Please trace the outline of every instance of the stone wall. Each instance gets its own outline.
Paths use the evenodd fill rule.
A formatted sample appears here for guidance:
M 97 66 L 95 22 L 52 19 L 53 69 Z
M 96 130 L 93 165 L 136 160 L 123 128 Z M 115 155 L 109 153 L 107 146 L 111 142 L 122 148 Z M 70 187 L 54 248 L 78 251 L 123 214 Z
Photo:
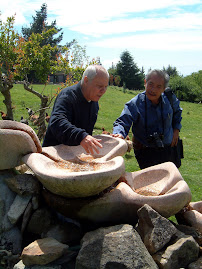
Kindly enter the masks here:
M 12 268 L 16 269 L 27 268 L 45 268 L 54 269 L 58 268 L 95 269 L 144 268 L 142 269 L 151 268 L 176 269 L 178 268 L 199 269 L 202 263 L 201 251 L 202 237 L 200 233 L 195 229 L 182 223 L 178 224 L 174 223 L 163 217 L 149 206 L 145 205 L 138 210 L 138 223 L 122 223 L 105 227 L 100 227 L 92 223 L 84 223 L 64 217 L 47 206 L 42 197 L 43 186 L 39 182 L 31 171 L 24 173 L 16 173 L 16 170 L 2 170 L 0 173 L 0 261 L 3 268 Z

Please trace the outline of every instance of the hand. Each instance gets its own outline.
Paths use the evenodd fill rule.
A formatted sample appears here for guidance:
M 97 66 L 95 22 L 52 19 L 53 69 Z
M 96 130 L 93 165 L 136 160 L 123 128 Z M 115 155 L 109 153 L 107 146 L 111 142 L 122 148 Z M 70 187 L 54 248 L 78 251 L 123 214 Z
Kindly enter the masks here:
M 120 134 L 112 134 L 112 137 L 117 137 L 123 139 L 125 138 Z
M 179 130 L 178 129 L 174 129 L 173 134 L 173 138 L 171 143 L 171 147 L 173 147 L 177 145 L 179 136 Z
M 95 151 L 98 155 L 99 153 L 98 147 L 101 148 L 102 148 L 102 146 L 99 142 L 101 141 L 101 139 L 97 139 L 89 135 L 88 135 L 81 141 L 80 145 L 84 148 L 87 153 L 91 153 L 93 156 L 94 152 Z

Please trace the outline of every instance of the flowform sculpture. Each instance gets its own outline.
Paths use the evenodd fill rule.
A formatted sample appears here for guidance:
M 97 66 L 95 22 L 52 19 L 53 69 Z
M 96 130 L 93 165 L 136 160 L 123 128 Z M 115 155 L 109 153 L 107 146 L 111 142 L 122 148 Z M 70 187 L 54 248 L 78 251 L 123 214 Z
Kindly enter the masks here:
M 27 164 L 31 169 L 39 180 L 47 189 L 56 194 L 69 197 L 83 197 L 95 195 L 113 184 L 125 171 L 125 165 L 122 157 L 116 155 L 123 155 L 127 149 L 127 144 L 122 140 L 111 139 L 107 136 L 102 136 L 102 140 L 104 146 L 99 155 L 95 156 L 95 160 L 93 159 L 86 161 L 89 157 L 89 156 L 85 154 L 83 149 L 81 146 L 71 147 L 63 145 L 56 146 L 54 147 L 42 148 L 37 136 L 31 127 L 19 122 L 9 121 L 0 121 L 0 155 L 2 159 L 0 163 L 0 169 L 9 169 L 17 166 L 23 163 Z
M 170 217 L 178 212 L 191 201 L 191 191 L 174 164 L 170 162 L 165 163 L 134 172 L 129 173 L 125 171 L 124 161 L 122 157 L 126 152 L 128 147 L 124 140 L 106 135 L 95 136 L 101 138 L 103 147 L 98 154 L 92 156 L 86 154 L 81 146 L 72 147 L 63 145 L 42 148 L 37 136 L 31 127 L 19 122 L 9 121 L 0 121 L 0 170 L 13 168 L 24 163 L 31 169 L 45 188 L 43 195 L 46 202 L 55 209 L 66 216 L 86 221 L 91 221 L 96 223 L 107 222 L 113 223 L 128 222 L 135 222 L 137 218 L 137 210 L 145 204 L 148 204 L 165 217 Z

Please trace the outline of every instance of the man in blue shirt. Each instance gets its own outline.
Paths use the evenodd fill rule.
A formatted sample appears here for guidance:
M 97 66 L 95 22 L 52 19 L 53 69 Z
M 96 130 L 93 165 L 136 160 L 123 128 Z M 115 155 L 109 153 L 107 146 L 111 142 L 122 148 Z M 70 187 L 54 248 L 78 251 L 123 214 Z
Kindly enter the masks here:
M 109 75 L 105 68 L 99 65 L 91 65 L 93 66 L 88 66 L 83 75 L 81 82 L 75 85 L 66 88 L 61 91 L 57 97 L 54 104 L 49 123 L 42 147 L 50 146 L 54 146 L 59 144 L 63 144 L 71 146 L 80 145 L 89 153 L 93 154 L 95 152 L 99 153 L 98 148 L 102 147 L 100 140 L 93 137 L 92 134 L 94 126 L 96 121 L 99 108 L 98 101 L 106 91 L 109 79 Z
M 179 101 L 174 94 L 172 97 L 172 107 L 168 98 L 164 93 L 169 81 L 169 77 L 167 74 L 160 70 L 155 69 L 150 71 L 146 76 L 145 81 L 145 91 L 139 94 L 126 103 L 124 108 L 119 118 L 114 122 L 113 135 L 115 137 L 124 138 L 127 136 L 132 124 L 133 142 L 135 155 L 141 169 L 154 165 L 168 161 L 173 161 L 178 168 L 180 166 L 175 159 L 175 151 L 179 136 L 179 132 L 181 128 L 181 116 L 182 110 L 179 105 Z

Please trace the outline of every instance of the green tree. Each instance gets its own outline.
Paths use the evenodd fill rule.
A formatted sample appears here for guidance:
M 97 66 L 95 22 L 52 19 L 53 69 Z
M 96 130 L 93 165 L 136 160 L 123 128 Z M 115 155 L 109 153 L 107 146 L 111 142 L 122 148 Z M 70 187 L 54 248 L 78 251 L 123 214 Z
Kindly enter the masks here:
M 18 40 L 18 34 L 15 32 L 14 27 L 14 17 L 7 18 L 7 20 L 4 24 L 1 19 L 0 21 L 0 91 L 4 97 L 4 101 L 3 101 L 6 107 L 7 118 L 11 120 L 13 120 L 13 114 L 11 97 L 10 90 L 12 89 L 14 81 L 15 63 L 17 62 L 19 51 L 17 50 Z
M 84 66 L 88 65 L 89 61 L 89 55 L 88 57 L 86 53 L 86 49 L 85 45 L 83 48 L 82 46 L 78 44 L 77 40 L 75 40 L 71 43 L 71 47 L 69 47 L 68 53 L 69 59 L 71 66 L 75 68 L 79 66 Z
M 178 76 L 179 75 L 176 67 L 173 67 L 170 65 L 169 64 L 167 68 L 163 67 L 163 71 L 167 73 L 170 77 L 173 76 Z
M 62 61 L 63 58 L 61 54 L 59 53 L 56 44 L 53 48 L 50 44 L 42 45 L 44 39 L 46 39 L 53 34 L 56 30 L 54 28 L 35 34 L 33 33 L 27 41 L 21 38 L 18 46 L 19 53 L 18 57 L 18 61 L 15 67 L 15 75 L 21 79 L 26 79 L 30 72 L 34 71 L 38 80 L 39 80 L 43 83 L 45 83 L 49 74 L 57 70 L 58 72 L 62 68 L 66 69 L 68 61 Z M 51 57 L 52 54 L 56 57 Z M 66 63 L 66 65 L 63 64 Z
M 45 114 L 46 110 L 49 106 L 52 100 L 47 96 L 34 90 L 30 85 L 28 81 L 28 75 L 34 71 L 37 79 L 46 85 L 48 75 L 65 69 L 67 75 L 69 68 L 69 63 L 67 59 L 60 53 L 58 53 L 58 49 L 56 45 L 54 47 L 49 44 L 42 45 L 44 40 L 46 40 L 56 32 L 55 28 L 47 30 L 41 32 L 43 33 L 32 33 L 27 41 L 22 39 L 18 46 L 19 52 L 18 60 L 15 66 L 15 77 L 20 79 L 20 80 L 24 79 L 24 89 L 30 92 L 40 98 L 41 104 L 40 102 L 38 125 L 38 131 L 37 135 L 41 141 L 44 136 L 46 129 L 45 118 Z M 56 57 L 51 57 L 53 55 Z
M 54 28 L 35 34 L 33 33 L 27 41 L 16 33 L 14 29 L 14 17 L 7 19 L 6 23 L 0 22 L 0 86 L 0 90 L 5 98 L 4 103 L 6 107 L 8 119 L 13 120 L 12 104 L 10 91 L 13 87 L 15 80 L 24 80 L 24 89 L 34 94 L 41 99 L 41 103 L 39 117 L 39 121 L 38 136 L 41 141 L 42 138 L 46 129 L 45 122 L 45 111 L 48 105 L 51 101 L 48 96 L 38 92 L 33 89 L 28 82 L 27 78 L 31 71 L 35 71 L 38 79 L 45 83 L 49 74 L 56 71 L 65 70 L 68 74 L 69 66 L 69 62 L 62 54 L 58 54 L 57 46 L 52 47 L 48 44 L 42 46 L 43 40 L 46 39 L 56 31 Z M 4 75 L 2 71 L 2 66 L 4 66 Z M 54 59 L 51 55 L 57 56 Z
M 121 61 L 117 64 L 117 73 L 121 78 L 121 84 L 128 88 L 129 89 L 135 89 L 133 90 L 139 89 L 143 89 L 144 85 L 144 74 L 141 72 L 130 53 L 128 51 L 124 51 L 121 55 L 120 57 Z
M 121 79 L 119 75 L 117 73 L 117 68 L 112 62 L 112 66 L 108 69 L 108 72 L 110 76 L 110 85 L 119 86 L 120 86 Z
M 63 46 L 63 53 L 59 52 L 57 45 L 53 46 L 49 44 L 45 44 L 44 40 L 48 40 L 57 30 L 54 28 L 42 31 L 42 33 L 32 33 L 30 37 L 26 40 L 18 34 L 14 29 L 14 25 L 15 17 L 7 18 L 6 24 L 0 20 L 0 91 L 3 95 L 5 97 L 4 102 L 8 119 L 13 120 L 13 116 L 11 94 L 10 90 L 12 89 L 16 80 L 20 80 L 23 81 L 24 89 L 30 92 L 40 98 L 41 102 L 39 110 L 38 130 L 37 134 L 40 140 L 43 138 L 46 128 L 45 121 L 45 114 L 46 108 L 50 105 L 52 98 L 34 90 L 34 88 L 28 81 L 28 77 L 32 71 L 34 72 L 37 79 L 46 84 L 49 74 L 64 71 L 67 76 L 67 85 L 70 85 L 81 79 L 85 67 L 82 64 L 82 57 L 83 49 L 79 55 L 79 46 L 75 47 L 77 48 L 71 56 L 71 61 L 68 57 L 69 49 L 65 46 Z M 88 64 L 93 64 L 97 62 L 93 61 Z M 76 63 L 82 66 L 75 66 Z M 62 89 L 65 85 L 61 85 Z
M 198 72 L 193 73 L 190 75 L 185 77 L 181 76 L 175 76 L 171 77 L 169 84 L 169 85 L 176 94 L 179 99 L 184 101 L 193 102 L 201 102 L 202 100 L 202 72 L 201 70 Z
M 112 63 L 112 66 L 108 69 L 108 73 L 111 75 L 116 76 L 117 74 L 117 66 Z
M 36 34 L 42 34 L 42 32 L 45 32 L 51 30 L 49 29 L 53 29 L 55 30 L 48 34 L 43 38 L 40 43 L 40 46 L 49 45 L 53 47 L 57 46 L 58 52 L 63 53 L 64 51 L 64 46 L 59 45 L 63 38 L 62 28 L 58 28 L 56 25 L 56 20 L 50 23 L 52 24 L 48 25 L 47 20 L 47 4 L 43 3 L 41 7 L 40 11 L 36 11 L 36 16 L 32 16 L 34 22 L 30 23 L 30 27 L 22 27 L 22 33 L 25 40 L 25 41 L 29 41 L 29 39 L 33 33 Z M 37 80 L 36 72 L 34 70 L 30 71 L 30 72 L 28 77 L 29 81 L 36 82 L 42 82 L 39 80 Z M 50 57 L 54 58 L 56 54 L 52 53 Z M 70 46 L 72 43 L 67 44 Z
M 56 20 L 55 20 L 49 25 L 48 26 L 47 19 L 47 4 L 43 3 L 41 7 L 40 11 L 36 11 L 36 16 L 32 16 L 33 20 L 33 21 L 30 25 L 30 27 L 22 27 L 22 34 L 26 41 L 28 41 L 29 37 L 33 34 L 31 33 L 40 34 L 44 31 L 46 31 L 50 29 L 55 29 L 55 31 L 51 33 L 53 34 L 47 36 L 43 41 L 41 45 L 46 45 L 50 44 L 51 47 L 53 47 L 57 45 L 62 41 L 63 37 L 63 35 L 62 28 L 57 28 L 56 24 Z M 53 36 L 58 35 L 58 33 L 60 33 L 59 36 L 55 37 Z

